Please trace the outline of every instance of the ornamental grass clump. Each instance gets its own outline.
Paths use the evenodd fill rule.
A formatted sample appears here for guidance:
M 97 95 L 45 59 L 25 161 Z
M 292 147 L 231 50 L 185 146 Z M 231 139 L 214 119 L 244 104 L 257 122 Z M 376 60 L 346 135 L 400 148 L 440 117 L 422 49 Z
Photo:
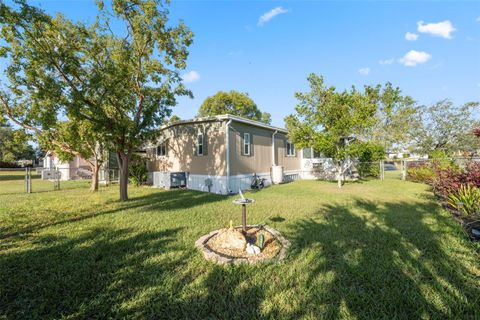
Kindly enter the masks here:
M 470 185 L 461 185 L 456 191 L 449 195 L 447 201 L 451 207 L 466 215 L 474 215 L 480 213 L 480 189 L 475 186 Z

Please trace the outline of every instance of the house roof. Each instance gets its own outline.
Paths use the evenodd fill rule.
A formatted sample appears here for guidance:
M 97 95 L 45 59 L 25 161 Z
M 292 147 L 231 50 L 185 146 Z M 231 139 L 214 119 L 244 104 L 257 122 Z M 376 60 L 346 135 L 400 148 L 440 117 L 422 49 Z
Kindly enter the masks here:
M 170 123 L 163 126 L 159 129 L 165 129 L 176 125 L 194 123 L 211 122 L 216 121 L 231 120 L 242 123 L 262 128 L 268 129 L 268 130 L 281 132 L 287 134 L 288 130 L 284 128 L 272 126 L 261 122 L 241 117 L 228 114 L 224 114 L 226 115 L 221 115 L 205 117 L 191 119 L 189 120 L 181 120 Z

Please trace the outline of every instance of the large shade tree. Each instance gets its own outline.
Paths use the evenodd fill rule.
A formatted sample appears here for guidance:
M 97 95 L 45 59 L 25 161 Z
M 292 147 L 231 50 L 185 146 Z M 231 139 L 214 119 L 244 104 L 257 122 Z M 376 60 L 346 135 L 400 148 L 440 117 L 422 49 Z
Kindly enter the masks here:
M 69 99 L 67 91 L 60 81 L 56 81 L 54 71 L 55 66 L 48 64 L 45 53 L 51 45 L 56 53 L 58 49 L 50 39 L 55 36 L 60 37 L 63 18 L 59 16 L 54 19 L 35 8 L 27 5 L 22 1 L 17 1 L 19 7 L 17 11 L 0 3 L 0 19 L 2 36 L 6 39 L 6 45 L 2 47 L 3 56 L 7 61 L 6 75 L 7 81 L 2 83 L 3 87 L 0 96 L 0 114 L 3 118 L 7 118 L 34 136 L 42 149 L 54 151 L 62 161 L 68 161 L 74 156 L 82 157 L 90 168 L 92 172 L 91 191 L 97 191 L 99 170 L 104 157 L 101 153 L 101 147 L 104 143 L 103 135 L 88 121 L 72 117 L 72 109 L 75 99 Z M 34 35 L 40 36 L 43 32 L 45 39 L 35 39 Z M 71 120 L 65 121 L 66 116 Z
M 377 106 L 376 114 L 375 116 L 377 120 L 375 124 L 368 129 L 366 139 L 380 143 L 385 149 L 390 150 L 398 149 L 402 150 L 412 141 L 413 133 L 412 129 L 416 127 L 419 122 L 419 118 L 415 102 L 409 95 L 403 95 L 400 88 L 394 86 L 389 82 L 384 85 L 366 86 L 364 92 L 368 99 Z
M 8 124 L 0 125 L 0 162 L 12 162 L 24 159 L 29 160 L 33 160 L 35 157 L 35 150 L 32 145 L 28 143 L 31 137 L 24 130 L 11 128 L 13 127 Z
M 188 52 L 188 47 L 192 42 L 193 33 L 182 23 L 173 26 L 168 20 L 168 11 L 164 2 L 157 0 L 113 0 L 108 7 L 102 1 L 97 1 L 99 10 L 95 22 L 89 25 L 79 22 L 73 22 L 60 15 L 52 17 L 20 0 L 16 0 L 18 8 L 13 9 L 1 4 L 2 37 L 6 40 L 1 52 L 9 59 L 7 73 L 10 81 L 1 95 L 4 107 L 10 117 L 19 119 L 20 123 L 45 129 L 58 122 L 59 113 L 67 117 L 72 122 L 87 121 L 95 132 L 105 138 L 106 147 L 116 152 L 120 170 L 120 199 L 128 200 L 128 167 L 131 156 L 142 144 L 158 135 L 157 127 L 169 116 L 178 96 L 192 94 L 182 85 L 179 70 L 185 69 Z M 111 23 L 113 19 L 121 32 L 112 32 Z M 73 150 L 73 146 L 62 146 Z
M 376 117 L 377 105 L 364 94 L 354 88 L 340 92 L 333 86 L 326 86 L 322 77 L 315 74 L 310 74 L 308 80 L 310 88 L 310 92 L 297 92 L 295 96 L 299 102 L 295 109 L 296 113 L 286 117 L 286 125 L 289 130 L 289 139 L 300 148 L 312 147 L 315 151 L 320 152 L 333 159 L 337 167 L 337 177 L 340 188 L 344 173 L 348 168 L 345 164 L 345 160 L 351 157 L 355 157 L 365 152 L 366 148 L 377 147 L 371 143 L 368 143 L 355 137 L 366 136 L 371 127 L 376 124 Z
M 262 112 L 253 100 L 249 97 L 247 93 L 244 93 L 233 90 L 227 92 L 223 91 L 219 91 L 215 95 L 207 97 L 202 104 L 198 112 L 198 116 L 201 117 L 228 114 L 239 116 L 254 120 L 263 122 L 267 124 L 271 124 L 271 115 L 267 112 Z
M 428 106 L 421 107 L 420 115 L 422 122 L 415 128 L 413 140 L 413 149 L 417 152 L 435 157 L 440 156 L 451 156 L 458 152 L 465 153 L 471 153 L 480 148 L 480 143 L 471 132 L 480 125 L 478 120 L 474 118 L 473 108 L 480 106 L 479 102 L 470 102 L 456 107 L 451 100 L 443 100 Z

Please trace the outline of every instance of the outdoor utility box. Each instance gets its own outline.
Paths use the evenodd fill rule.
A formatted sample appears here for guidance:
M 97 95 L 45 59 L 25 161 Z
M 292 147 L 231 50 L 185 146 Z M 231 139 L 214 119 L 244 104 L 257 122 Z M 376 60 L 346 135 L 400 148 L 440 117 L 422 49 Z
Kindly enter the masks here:
M 153 184 L 155 187 L 159 187 L 167 189 L 173 188 L 186 187 L 187 185 L 186 172 L 153 172 Z
M 171 173 L 170 174 L 170 187 L 173 188 L 186 187 L 186 173 L 184 172 L 173 172 Z

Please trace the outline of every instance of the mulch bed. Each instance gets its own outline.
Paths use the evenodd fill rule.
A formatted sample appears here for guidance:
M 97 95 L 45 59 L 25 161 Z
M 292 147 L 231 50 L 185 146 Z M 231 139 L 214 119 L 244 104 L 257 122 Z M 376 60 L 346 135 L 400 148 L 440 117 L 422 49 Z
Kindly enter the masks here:
M 259 254 L 255 255 L 260 259 L 268 258 L 272 258 L 276 256 L 281 247 L 281 246 L 275 237 L 271 233 L 267 231 L 262 227 L 248 227 L 246 237 L 247 242 L 252 244 L 256 244 L 258 237 L 262 234 L 264 235 L 265 239 L 264 247 Z M 217 242 L 217 236 L 215 235 L 206 242 L 206 246 L 211 250 L 225 256 L 236 258 L 244 258 L 252 256 L 247 254 L 245 250 L 234 249 L 230 249 L 222 248 Z M 236 227 L 237 230 L 241 230 L 241 227 Z
M 449 206 L 447 202 L 443 201 L 441 203 L 444 208 L 449 211 L 458 223 L 460 223 L 464 230 L 471 240 L 476 241 L 480 241 L 480 236 L 473 233 L 474 228 L 475 229 L 480 231 L 480 216 L 466 216 L 453 209 Z

